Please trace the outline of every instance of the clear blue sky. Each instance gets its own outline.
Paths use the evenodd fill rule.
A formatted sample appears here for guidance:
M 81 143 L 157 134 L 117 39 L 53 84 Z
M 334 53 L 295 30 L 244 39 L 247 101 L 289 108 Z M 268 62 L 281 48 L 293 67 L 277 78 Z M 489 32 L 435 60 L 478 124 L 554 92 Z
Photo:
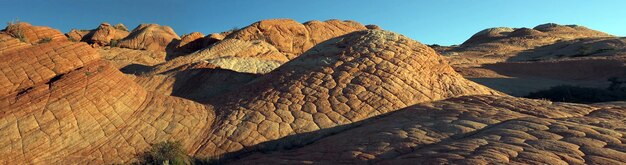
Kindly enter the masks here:
M 153 0 L 0 0 L 0 21 L 7 22 L 16 18 L 37 25 L 45 25 L 67 32 L 72 28 L 83 29 L 93 29 L 102 22 L 123 23 L 131 29 L 142 23 L 155 23 L 171 26 L 180 35 L 196 31 L 206 34 L 223 31 L 236 27 L 244 27 L 259 20 L 274 18 L 291 18 L 301 22 L 310 20 L 345 19 L 353 20 L 366 24 L 376 24 L 385 29 L 400 33 L 424 43 L 445 45 L 460 44 L 476 32 L 489 27 L 533 27 L 539 24 L 550 22 L 562 24 L 578 24 L 619 36 L 626 36 L 626 0 L 522 0 L 516 1 L 494 0 L 379 0 L 296 0 L 198 0 L 194 1 L 174 0 L 169 1 Z

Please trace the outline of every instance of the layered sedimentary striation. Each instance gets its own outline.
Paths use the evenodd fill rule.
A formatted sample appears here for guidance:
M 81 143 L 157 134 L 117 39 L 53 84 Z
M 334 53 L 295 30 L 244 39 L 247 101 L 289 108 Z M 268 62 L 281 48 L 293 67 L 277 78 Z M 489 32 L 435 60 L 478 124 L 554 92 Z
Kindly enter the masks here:
M 39 26 L 34 26 L 28 23 L 24 22 L 18 22 L 16 23 L 10 23 L 5 29 L 6 34 L 10 35 L 24 42 L 31 43 L 37 43 L 53 41 L 64 41 L 68 39 L 58 30 L 49 27 Z
M 381 30 L 376 26 L 366 26 L 350 21 L 313 21 L 301 24 L 291 20 L 268 20 L 258 22 L 240 30 L 205 36 L 197 32 L 178 38 L 171 28 L 155 25 L 141 25 L 119 43 L 128 48 L 106 47 L 96 49 L 84 42 L 71 42 L 50 28 L 19 24 L 20 29 L 29 29 L 22 34 L 28 38 L 54 38 L 46 42 L 37 42 L 21 39 L 10 26 L 0 34 L 0 137 L 0 163 L 31 164 L 85 164 L 132 163 L 153 144 L 166 141 L 180 141 L 185 153 L 202 160 L 211 159 L 242 164 L 362 163 L 397 164 L 421 162 L 431 163 L 474 164 L 495 163 L 512 164 L 619 164 L 626 161 L 624 142 L 626 104 L 617 102 L 588 105 L 553 102 L 512 97 L 465 79 L 452 68 L 444 58 L 427 46 L 396 33 Z M 482 32 L 467 45 L 480 44 L 483 39 L 490 43 L 502 41 L 501 37 L 537 35 L 547 33 L 580 37 L 571 30 L 582 31 L 581 27 L 548 24 L 531 29 L 493 29 Z M 587 45 L 616 48 L 602 53 L 621 52 L 622 39 L 596 38 L 580 40 Z M 171 59 L 168 50 L 198 51 Z M 560 47 L 559 52 L 569 52 L 576 48 Z M 536 51 L 551 54 L 549 46 Z M 67 35 L 85 36 L 82 32 L 76 31 Z M 110 33 L 104 33 L 103 41 L 109 40 Z
M 125 38 L 119 41 L 118 46 L 123 48 L 127 48 L 139 50 L 165 51 L 172 46 L 169 44 L 176 40 L 180 40 L 180 38 L 174 31 L 171 27 L 167 26 L 162 26 L 155 24 L 141 24 L 130 32 L 130 34 Z
M 107 23 L 101 23 L 96 29 L 90 30 L 81 30 L 73 29 L 65 35 L 71 40 L 74 41 L 79 41 L 86 42 L 90 44 L 95 47 L 110 46 L 117 46 L 117 42 L 122 39 L 128 36 L 129 32 L 127 28 L 122 24 L 111 25 Z
M 290 19 L 275 19 L 273 20 L 268 20 L 260 21 L 242 29 L 236 31 L 226 37 L 226 39 L 237 39 L 249 41 L 252 40 L 261 40 L 275 46 L 280 52 L 284 54 L 290 59 L 292 59 L 301 54 L 318 43 L 342 35 L 355 31 L 368 29 L 363 25 L 357 22 L 349 21 L 329 20 L 324 22 L 318 21 L 310 21 L 303 24 Z
M 352 129 L 327 137 L 305 146 L 298 146 L 291 150 L 279 150 L 275 149 L 252 155 L 239 160 L 235 164 L 259 163 L 264 164 L 283 164 L 316 163 L 327 164 L 356 163 L 397 164 L 411 164 L 417 162 L 423 162 L 427 164 L 487 164 L 491 163 L 514 164 L 619 164 L 625 160 L 623 131 L 625 127 L 623 117 L 626 113 L 626 107 L 620 106 L 570 104 L 499 96 L 467 96 L 447 100 L 420 104 L 403 109 L 386 116 L 354 125 Z
M 323 42 L 300 56 L 257 80 L 223 100 L 217 100 L 214 104 L 226 103 L 226 105 L 220 105 L 217 111 L 222 112 L 210 136 L 196 154 L 203 156 L 211 156 L 241 150 L 269 140 L 273 140 L 290 135 L 329 128 L 362 120 L 396 110 L 416 103 L 437 100 L 464 95 L 487 94 L 498 94 L 495 91 L 466 80 L 459 75 L 431 49 L 424 45 L 398 34 L 379 30 L 367 30 L 353 33 Z
M 55 164 L 128 162 L 136 159 L 136 155 L 144 151 L 153 143 L 169 140 L 177 140 L 190 149 L 197 136 L 203 136 L 202 132 L 208 128 L 213 120 L 214 115 L 210 107 L 186 100 L 147 92 L 107 62 L 101 60 L 96 50 L 84 43 L 54 40 L 48 43 L 36 44 L 26 44 L 4 33 L 0 33 L 2 49 L 0 56 L 3 60 L 0 64 L 0 82 L 3 86 L 0 95 L 0 136 L 0 156 L 3 164 L 7 163 L 24 164 Z

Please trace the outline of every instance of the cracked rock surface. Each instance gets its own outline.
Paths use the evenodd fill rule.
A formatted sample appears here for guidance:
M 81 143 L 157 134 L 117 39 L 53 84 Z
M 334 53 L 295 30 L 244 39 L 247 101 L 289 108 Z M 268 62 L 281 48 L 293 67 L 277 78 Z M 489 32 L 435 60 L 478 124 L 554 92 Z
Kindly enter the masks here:
M 332 20 L 324 22 L 310 22 L 283 29 L 310 37 L 283 41 L 285 33 L 266 29 L 263 23 L 234 32 L 221 41 L 203 50 L 160 63 L 161 56 L 145 59 L 135 50 L 117 48 L 99 51 L 82 42 L 69 42 L 66 38 L 43 43 L 23 42 L 6 32 L 0 32 L 0 135 L 0 164 L 95 164 L 132 163 L 153 144 L 166 141 L 180 141 L 185 153 L 200 159 L 218 159 L 236 164 L 371 163 L 389 164 L 426 163 L 481 164 L 492 163 L 515 164 L 619 164 L 626 161 L 626 153 L 623 134 L 626 130 L 626 103 L 616 102 L 589 105 L 552 102 L 511 97 L 463 78 L 439 55 L 429 47 L 399 34 L 383 30 L 335 31 L 328 35 L 316 35 L 315 28 L 350 29 L 353 22 Z M 126 75 L 120 71 L 130 64 L 156 65 L 146 75 Z M 251 32 L 250 28 L 258 30 L 268 38 L 248 40 L 242 32 Z M 33 36 L 47 36 L 48 32 L 35 30 Z M 279 61 L 274 67 L 260 60 Z M 234 69 L 224 69 L 220 66 L 227 66 Z

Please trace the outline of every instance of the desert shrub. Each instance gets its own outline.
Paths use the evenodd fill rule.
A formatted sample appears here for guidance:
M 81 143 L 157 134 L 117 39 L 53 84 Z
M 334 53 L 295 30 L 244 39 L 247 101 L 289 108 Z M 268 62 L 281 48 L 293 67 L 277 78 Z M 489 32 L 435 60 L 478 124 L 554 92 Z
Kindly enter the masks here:
M 529 98 L 540 99 L 545 99 L 553 101 L 563 102 L 584 103 L 592 103 L 612 101 L 626 101 L 626 88 L 605 89 L 601 88 L 580 87 L 576 86 L 566 85 L 562 85 L 560 86 L 556 86 L 549 89 L 535 92 L 531 93 L 525 97 Z
M 110 47 L 117 47 L 119 41 L 117 40 L 112 39 L 109 44 Z
M 621 88 L 625 88 L 621 86 L 624 84 L 626 84 L 626 80 L 622 79 L 621 79 L 618 77 L 612 77 L 607 80 L 611 83 L 608 88 L 610 90 L 617 90 Z
M 74 42 L 79 42 L 79 40 L 71 37 L 68 37 L 68 40 Z
M 48 37 L 46 37 L 41 39 L 36 43 L 40 44 L 47 43 L 52 41 L 52 38 Z
M 11 36 L 18 39 L 22 42 L 28 42 L 28 40 L 26 36 L 23 33 L 19 26 L 17 26 L 15 30 L 14 28 L 10 33 Z M 16 24 L 18 24 L 21 22 L 18 20 L 14 20 L 16 21 L 11 21 L 7 23 L 7 29 L 5 29 L 5 31 L 9 29 L 8 28 Z
M 235 26 L 231 28 L 230 31 L 235 32 L 240 30 L 240 28 L 236 26 Z
M 427 46 L 431 47 L 441 47 L 441 45 L 437 44 L 432 44 Z
M 580 46 L 578 50 L 578 54 L 574 56 L 578 57 L 591 55 L 593 53 L 593 49 L 591 45 L 585 45 L 587 44 Z
M 160 165 L 164 164 L 179 165 L 192 164 L 191 158 L 186 154 L 182 146 L 178 141 L 174 142 L 170 141 L 165 141 L 167 142 L 162 142 L 153 144 L 151 149 L 142 154 L 140 158 L 140 164 L 149 164 Z

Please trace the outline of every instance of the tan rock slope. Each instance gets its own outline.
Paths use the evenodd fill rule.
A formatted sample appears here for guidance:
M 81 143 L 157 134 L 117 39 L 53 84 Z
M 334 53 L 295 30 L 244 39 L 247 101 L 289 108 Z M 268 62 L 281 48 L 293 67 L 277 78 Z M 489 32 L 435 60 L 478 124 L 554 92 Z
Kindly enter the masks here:
M 31 43 L 39 43 L 53 41 L 64 41 L 68 39 L 58 30 L 47 27 L 39 26 L 32 26 L 31 24 L 24 22 L 18 22 L 16 23 L 11 23 L 6 27 L 4 31 L 8 34 L 24 42 Z
M 446 51 L 447 54 L 463 54 L 460 56 L 452 56 L 451 61 L 453 65 L 462 64 L 477 64 L 502 62 L 522 51 L 538 47 L 555 43 L 559 41 L 563 41 L 581 38 L 600 37 L 612 37 L 611 35 L 576 25 L 560 25 L 551 23 L 536 26 L 533 28 L 511 28 L 503 27 L 486 29 L 477 33 L 458 47 L 454 47 Z
M 136 154 L 145 151 L 151 144 L 167 140 L 180 140 L 183 145 L 191 148 L 192 140 L 203 135 L 201 130 L 207 130 L 214 116 L 209 107 L 186 100 L 147 92 L 105 61 L 101 61 L 97 51 L 86 44 L 66 41 L 54 41 L 33 45 L 22 42 L 1 31 L 0 36 L 1 53 L 0 58 L 0 83 L 2 87 L 0 93 L 0 136 L 0 164 L 73 164 L 127 162 L 136 159 Z M 46 32 L 36 33 L 35 36 L 44 36 Z
M 265 24 L 261 21 L 221 39 L 217 34 L 203 37 L 219 40 L 207 48 L 157 65 L 144 75 L 127 75 L 119 72 L 141 60 L 147 66 L 159 63 L 161 56 L 154 54 L 145 57 L 144 51 L 121 48 L 96 49 L 84 42 L 71 42 L 63 38 L 42 42 L 26 42 L 9 30 L 0 32 L 0 134 L 0 164 L 108 164 L 133 163 L 153 144 L 166 141 L 179 141 L 186 153 L 200 160 L 212 160 L 244 164 L 364 163 L 401 164 L 420 162 L 430 163 L 577 164 L 619 164 L 625 161 L 626 103 L 607 103 L 591 105 L 560 103 L 511 97 L 465 79 L 452 68 L 444 58 L 427 46 L 396 33 L 380 30 L 365 30 L 353 32 L 337 32 L 353 22 L 331 21 L 300 24 L 305 27 L 337 29 L 326 35 L 307 28 L 300 32 L 300 25 L 285 23 L 286 27 Z M 147 40 L 127 36 L 127 42 L 139 47 L 158 48 L 157 52 L 162 52 L 164 40 L 158 39 L 168 28 L 152 25 L 144 25 L 132 31 L 131 35 L 147 36 Z M 58 36 L 45 30 L 34 30 L 32 36 Z M 187 35 L 187 44 L 199 39 L 201 35 Z M 280 66 L 268 67 L 260 64 L 269 61 L 277 62 Z M 222 65 L 234 69 L 221 69 Z M 238 69 L 249 73 L 234 71 Z
M 246 149 L 262 142 L 300 133 L 305 133 L 351 123 L 396 110 L 417 103 L 444 99 L 457 96 L 483 94 L 497 94 L 497 92 L 466 80 L 459 75 L 438 55 L 429 47 L 398 34 L 379 30 L 369 30 L 356 32 L 326 41 L 312 48 L 302 55 L 271 72 L 223 99 L 213 101 L 220 113 L 216 124 L 209 137 L 198 150 L 197 156 L 217 156 L 221 154 Z M 282 143 L 293 143 L 296 141 L 283 141 Z
M 100 46 L 109 45 L 111 45 L 111 41 L 114 40 L 116 41 L 124 38 L 128 36 L 130 34 L 129 33 L 125 27 L 119 23 L 117 28 L 107 23 L 102 23 L 95 31 L 89 40 L 93 43 Z
M 613 77 L 626 77 L 625 57 L 626 52 L 624 39 L 581 26 L 573 25 L 543 24 L 532 29 L 526 28 L 490 28 L 477 33 L 460 46 L 446 47 L 435 47 L 451 64 L 459 73 L 479 83 L 509 94 L 517 96 L 524 96 L 532 92 L 543 90 L 560 85 L 569 85 L 600 88 L 606 88 L 609 83 L 607 79 Z
M 324 22 L 316 21 L 310 21 L 303 24 L 291 19 L 276 19 L 261 21 L 239 30 L 227 36 L 226 39 L 236 39 L 249 41 L 252 40 L 261 40 L 275 46 L 280 52 L 284 54 L 290 59 L 292 59 L 301 54 L 318 43 L 326 40 L 335 37 L 355 31 L 368 29 L 365 26 L 359 23 L 352 21 L 329 20 Z
M 344 164 L 414 164 L 418 162 L 425 164 L 622 164 L 626 159 L 626 151 L 624 142 L 626 107 L 603 105 L 583 105 L 564 103 L 553 103 L 545 101 L 495 96 L 468 96 L 412 106 L 383 117 L 366 121 L 338 134 L 326 137 L 312 144 L 289 150 L 270 150 L 251 155 L 235 162 L 234 164 Z
M 128 36 L 129 32 L 127 28 L 122 24 L 111 25 L 107 23 L 101 23 L 96 29 L 90 30 L 81 30 L 73 29 L 65 35 L 71 40 L 76 41 L 83 41 L 98 47 L 105 46 L 116 46 L 118 40 L 122 39 Z M 116 45 L 110 45 L 114 43 Z
M 196 48 L 203 48 L 193 53 L 180 56 L 150 68 L 152 70 L 147 74 L 143 74 L 135 80 L 140 80 L 139 84 L 144 85 L 149 89 L 156 91 L 163 91 L 167 94 L 173 94 L 173 84 L 180 84 L 176 86 L 206 86 L 200 82 L 187 82 L 187 78 L 180 79 L 176 77 L 189 77 L 186 71 L 177 68 L 186 68 L 190 66 L 211 64 L 221 69 L 230 70 L 244 74 L 230 74 L 237 80 L 243 80 L 239 82 L 231 82 L 235 84 L 246 84 L 250 74 L 267 74 L 297 55 L 287 53 L 277 47 L 284 47 L 292 42 L 304 41 L 308 45 L 312 45 L 328 39 L 349 33 L 354 31 L 366 29 L 366 27 L 358 23 L 350 21 L 329 20 L 324 22 L 318 21 L 312 21 L 302 24 L 290 19 L 277 19 L 260 21 L 240 30 L 212 34 L 201 38 L 201 33 L 194 33 L 184 36 L 176 50 L 183 50 L 190 47 L 180 45 L 191 45 L 190 51 Z M 204 97 L 190 96 L 180 93 L 180 97 L 193 98 L 197 101 L 205 101 Z M 297 51 L 298 55 L 311 47 L 307 47 Z M 301 36 L 299 32 L 307 33 L 305 37 Z M 201 43 L 208 46 L 193 46 Z M 183 71 L 182 75 L 175 72 Z M 130 72 L 144 72 L 135 70 Z M 369 26 L 373 29 L 378 27 Z M 207 72 L 214 72 L 212 69 Z M 297 33 L 291 31 L 299 31 Z
M 158 66 L 155 70 L 156 73 L 163 72 L 186 64 L 207 61 L 223 68 L 246 73 L 267 73 L 289 60 L 294 58 L 310 48 L 314 45 L 323 41 L 355 31 L 367 29 L 366 27 L 357 22 L 349 21 L 329 20 L 324 22 L 318 21 L 310 21 L 303 24 L 290 19 L 277 19 L 273 20 L 266 20 L 260 21 L 239 30 L 222 34 L 212 34 L 209 38 L 205 37 L 205 40 L 220 40 L 214 45 L 189 55 L 178 58 Z M 197 33 L 194 38 L 199 38 Z M 226 34 L 224 38 L 221 37 Z
M 141 24 L 130 32 L 130 34 L 125 38 L 119 41 L 118 46 L 123 48 L 127 48 L 139 50 L 165 51 L 172 42 L 176 40 L 180 40 L 180 38 L 174 31 L 171 27 L 167 26 L 162 26 L 155 24 Z

